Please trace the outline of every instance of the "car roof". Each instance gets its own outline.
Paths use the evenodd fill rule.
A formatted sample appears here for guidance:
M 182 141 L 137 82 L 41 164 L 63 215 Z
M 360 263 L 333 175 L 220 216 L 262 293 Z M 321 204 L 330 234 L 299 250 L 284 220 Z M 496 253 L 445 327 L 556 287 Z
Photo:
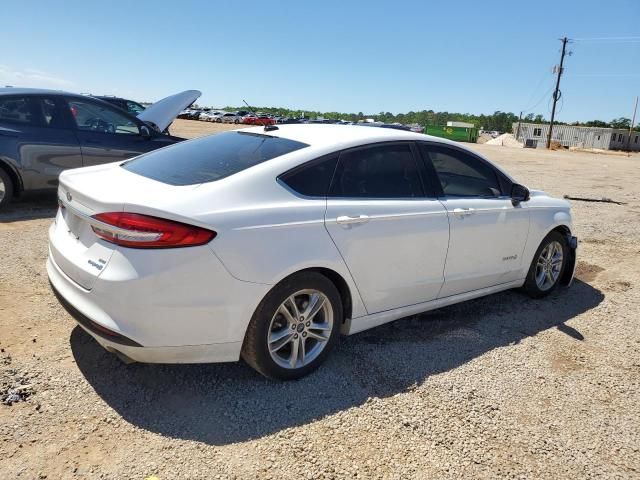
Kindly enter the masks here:
M 248 132 L 284 138 L 304 143 L 314 147 L 329 147 L 337 145 L 356 145 L 380 142 L 410 140 L 416 141 L 427 140 L 445 144 L 456 144 L 445 139 L 408 131 L 385 128 L 376 128 L 353 125 L 319 124 L 277 124 L 277 129 L 265 131 L 263 127 L 255 127 L 241 130 Z
M 0 95 L 8 94 L 13 95 L 44 95 L 42 94 L 51 95 L 76 95 L 71 93 L 59 90 L 44 89 L 36 88 L 9 87 L 8 87 L 3 87 L 5 88 L 0 88 Z
M 5 87 L 0 89 L 0 96 L 5 95 L 36 95 L 59 96 L 64 95 L 64 96 L 80 98 L 93 98 L 99 101 L 104 101 L 96 96 L 78 94 L 61 90 L 15 87 Z

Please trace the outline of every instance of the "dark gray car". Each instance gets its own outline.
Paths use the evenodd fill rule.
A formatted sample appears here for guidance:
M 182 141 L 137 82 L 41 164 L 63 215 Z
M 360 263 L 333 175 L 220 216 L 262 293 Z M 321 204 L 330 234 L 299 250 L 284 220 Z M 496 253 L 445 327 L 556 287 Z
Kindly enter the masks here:
M 16 88 L 0 88 L 0 209 L 22 192 L 56 189 L 59 174 L 66 169 L 119 161 L 184 140 L 178 137 L 163 134 L 151 127 L 156 123 L 148 123 L 103 101 L 92 97 L 57 91 Z M 158 111 L 166 116 L 167 105 L 159 105 Z

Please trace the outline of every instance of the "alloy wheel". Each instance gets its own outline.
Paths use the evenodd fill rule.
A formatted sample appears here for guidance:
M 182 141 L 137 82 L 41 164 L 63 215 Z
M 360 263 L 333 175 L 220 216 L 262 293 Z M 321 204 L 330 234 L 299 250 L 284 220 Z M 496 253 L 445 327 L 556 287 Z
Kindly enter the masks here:
M 6 194 L 6 187 L 3 179 L 0 176 L 0 204 L 3 201 Z
M 270 356 L 280 367 L 288 369 L 295 369 L 303 367 L 314 361 L 326 347 L 330 338 L 333 327 L 333 308 L 327 296 L 318 290 L 306 289 L 293 294 L 283 301 L 276 311 L 269 326 L 267 342 Z
M 552 241 L 545 246 L 537 260 L 535 274 L 535 279 L 537 287 L 542 291 L 546 291 L 553 287 L 559 278 L 563 263 L 563 249 L 561 244 L 557 241 Z

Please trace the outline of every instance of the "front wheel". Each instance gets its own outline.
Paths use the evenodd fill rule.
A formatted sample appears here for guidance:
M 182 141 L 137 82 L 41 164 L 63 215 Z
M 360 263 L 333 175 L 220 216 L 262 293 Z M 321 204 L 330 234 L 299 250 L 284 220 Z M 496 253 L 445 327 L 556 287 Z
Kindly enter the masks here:
M 566 239 L 563 235 L 556 231 L 551 231 L 541 243 L 535 255 L 529 270 L 524 286 L 524 291 L 534 298 L 539 298 L 548 295 L 556 289 L 563 275 L 566 266 L 569 253 Z
M 0 209 L 4 208 L 11 200 L 13 196 L 13 184 L 11 179 L 5 171 L 0 167 Z
M 284 380 L 296 379 L 306 375 L 318 368 L 328 355 L 338 338 L 343 315 L 341 297 L 335 285 L 323 275 L 313 272 L 303 272 L 289 277 L 273 288 L 266 296 L 255 311 L 248 327 L 242 351 L 242 358 L 251 366 L 266 377 Z

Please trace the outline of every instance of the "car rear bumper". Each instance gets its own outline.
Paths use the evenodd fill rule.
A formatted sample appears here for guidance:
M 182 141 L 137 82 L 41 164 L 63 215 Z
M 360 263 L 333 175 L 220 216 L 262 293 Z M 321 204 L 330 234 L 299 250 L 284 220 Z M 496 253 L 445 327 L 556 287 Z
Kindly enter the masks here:
M 125 260 L 125 256 L 110 262 L 91 290 L 84 289 L 65 274 L 50 255 L 47 261 L 47 270 L 52 289 L 62 304 L 83 329 L 93 337 L 107 350 L 131 360 L 152 363 L 198 363 L 238 361 L 246 328 L 253 312 L 270 286 L 239 281 L 231 276 L 205 246 L 204 257 L 197 259 L 200 266 L 192 264 L 193 284 L 181 286 L 175 282 L 186 278 L 179 271 L 189 265 L 186 249 L 180 249 L 178 262 L 168 261 L 164 268 L 148 276 L 140 269 L 135 269 L 137 251 L 121 265 L 116 262 Z M 209 272 L 207 282 L 197 281 L 202 279 L 198 267 Z

